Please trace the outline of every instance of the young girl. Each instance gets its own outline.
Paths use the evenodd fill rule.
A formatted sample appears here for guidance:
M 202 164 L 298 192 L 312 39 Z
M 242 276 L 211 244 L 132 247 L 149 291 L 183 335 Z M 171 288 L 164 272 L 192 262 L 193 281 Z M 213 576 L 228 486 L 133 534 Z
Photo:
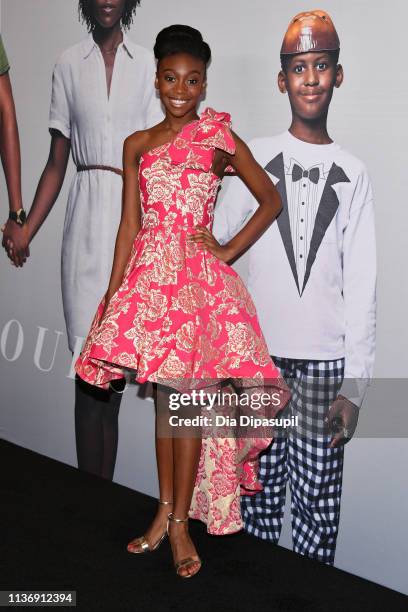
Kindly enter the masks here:
M 211 51 L 198 31 L 187 26 L 175 25 L 164 29 L 158 35 L 154 49 L 157 60 L 156 87 L 165 110 L 165 120 L 150 129 L 137 132 L 125 140 L 123 208 L 109 287 L 98 308 L 82 353 L 75 366 L 78 375 L 89 383 L 105 388 L 112 381 L 131 371 L 139 383 L 148 380 L 182 390 L 199 380 L 205 388 L 216 380 L 237 379 L 243 388 L 268 383 L 280 394 L 280 410 L 288 399 L 288 390 L 268 354 L 252 301 L 239 277 L 227 263 L 257 239 L 281 210 L 280 199 L 273 184 L 240 138 L 231 132 L 229 115 L 208 108 L 198 117 L 197 108 L 206 87 L 206 70 Z M 168 533 L 178 575 L 187 579 L 199 571 L 201 563 L 188 532 L 187 515 L 206 521 L 209 533 L 226 534 L 242 528 L 239 501 L 240 485 L 257 491 L 256 456 L 271 442 L 269 437 L 246 445 L 245 458 L 238 466 L 237 454 L 243 454 L 238 440 L 194 437 L 159 437 L 156 432 L 156 442 L 160 497 L 157 513 L 146 534 L 129 542 L 128 551 L 138 553 L 154 550 Z M 259 208 L 248 223 L 228 244 L 221 246 L 211 234 L 214 204 L 225 171 L 236 172 L 259 202 Z

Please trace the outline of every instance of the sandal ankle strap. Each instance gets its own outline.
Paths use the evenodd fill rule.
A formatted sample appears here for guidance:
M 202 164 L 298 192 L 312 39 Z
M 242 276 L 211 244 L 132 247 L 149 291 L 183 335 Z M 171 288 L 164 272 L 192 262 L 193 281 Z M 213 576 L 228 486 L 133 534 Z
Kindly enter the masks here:
M 171 521 L 178 523 L 183 523 L 188 521 L 189 517 L 187 515 L 187 517 L 183 519 L 175 518 L 172 512 L 168 514 L 168 519 Z
M 159 504 L 166 505 L 172 505 L 173 503 L 173 501 L 168 501 L 160 500 L 159 498 L 158 502 Z

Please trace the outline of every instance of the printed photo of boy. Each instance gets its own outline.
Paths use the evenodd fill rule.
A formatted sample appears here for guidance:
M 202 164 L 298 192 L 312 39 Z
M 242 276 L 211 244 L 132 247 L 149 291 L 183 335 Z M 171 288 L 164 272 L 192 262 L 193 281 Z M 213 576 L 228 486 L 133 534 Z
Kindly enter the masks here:
M 299 416 L 300 426 L 288 434 L 280 434 L 260 460 L 261 479 L 265 490 L 254 496 L 241 498 L 247 533 L 278 543 L 283 521 L 287 482 L 290 486 L 293 547 L 296 552 L 333 565 L 340 517 L 344 445 L 352 436 L 357 425 L 358 413 L 374 364 L 376 317 L 376 253 L 372 186 L 364 164 L 330 138 L 327 129 L 327 118 L 334 90 L 343 84 L 343 68 L 339 63 L 340 41 L 330 16 L 325 11 L 316 10 L 297 14 L 291 21 L 281 46 L 281 69 L 278 76 L 279 91 L 287 95 L 293 117 L 290 129 L 276 136 L 253 139 L 250 147 L 257 161 L 269 172 L 281 196 L 283 209 L 276 221 L 251 248 L 249 254 L 248 288 L 254 300 L 270 353 L 292 391 L 292 399 L 285 412 Z M 221 242 L 228 241 L 256 209 L 256 204 L 236 180 L 231 182 L 222 204 L 216 212 L 214 232 Z

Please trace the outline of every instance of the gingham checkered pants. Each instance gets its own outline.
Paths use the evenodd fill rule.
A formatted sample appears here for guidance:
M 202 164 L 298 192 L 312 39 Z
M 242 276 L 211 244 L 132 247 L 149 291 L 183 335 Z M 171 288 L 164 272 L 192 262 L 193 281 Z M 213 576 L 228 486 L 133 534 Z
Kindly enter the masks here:
M 344 359 L 329 361 L 309 361 L 284 358 L 272 356 L 273 361 L 280 370 L 292 393 L 291 399 L 284 411 L 284 416 L 298 416 L 298 427 L 291 430 L 280 430 L 271 445 L 260 457 L 259 477 L 264 490 L 254 496 L 241 496 L 241 506 L 246 532 L 263 539 L 278 543 L 283 521 L 287 481 L 290 486 L 293 547 L 293 551 L 329 564 L 333 564 L 339 523 L 343 465 L 343 447 L 330 449 L 328 445 L 332 437 L 324 429 L 324 421 L 331 404 L 337 396 L 344 377 Z

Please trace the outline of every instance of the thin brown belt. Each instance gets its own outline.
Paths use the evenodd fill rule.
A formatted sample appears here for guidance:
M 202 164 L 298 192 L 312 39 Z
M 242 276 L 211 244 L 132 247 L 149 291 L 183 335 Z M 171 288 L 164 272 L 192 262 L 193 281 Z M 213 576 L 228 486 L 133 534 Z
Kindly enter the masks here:
M 77 171 L 80 172 L 92 170 L 103 170 L 112 172 L 122 177 L 123 177 L 123 172 L 121 169 L 110 166 L 104 165 L 78 165 L 77 167 Z

